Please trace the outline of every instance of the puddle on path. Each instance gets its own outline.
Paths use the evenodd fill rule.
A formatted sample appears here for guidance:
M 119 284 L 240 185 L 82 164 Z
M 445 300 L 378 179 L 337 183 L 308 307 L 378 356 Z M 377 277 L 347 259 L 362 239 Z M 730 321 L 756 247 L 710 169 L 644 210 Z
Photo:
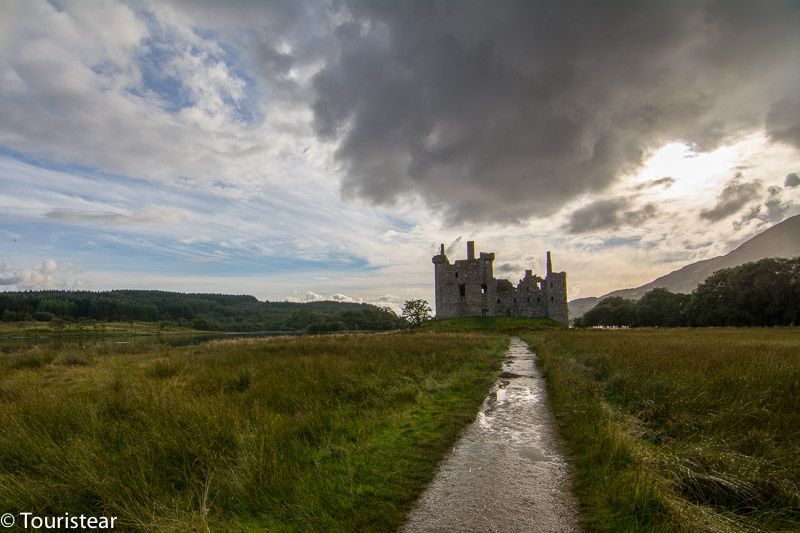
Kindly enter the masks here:
M 566 463 L 558 450 L 552 419 L 547 406 L 545 384 L 535 365 L 535 356 L 520 339 L 513 337 L 504 361 L 502 372 L 483 404 L 477 418 L 467 429 L 450 454 L 442 464 L 433 481 L 420 498 L 405 527 L 405 531 L 486 531 L 562 532 L 578 530 L 577 504 L 570 492 Z

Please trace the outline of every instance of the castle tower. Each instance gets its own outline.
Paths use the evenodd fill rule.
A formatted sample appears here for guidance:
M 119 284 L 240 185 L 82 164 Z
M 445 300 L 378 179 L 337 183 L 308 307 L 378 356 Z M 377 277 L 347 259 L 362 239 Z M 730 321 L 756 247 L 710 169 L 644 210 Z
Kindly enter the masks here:
M 544 282 L 545 304 L 546 316 L 554 320 L 567 324 L 569 319 L 568 306 L 567 299 L 566 272 L 553 272 L 552 267 L 552 260 L 550 251 L 548 251 L 546 261 L 546 276 Z
M 450 264 L 445 252 L 445 247 L 443 243 L 440 246 L 439 254 L 432 257 L 432 263 L 434 264 L 435 276 L 435 304 L 435 313 L 438 318 L 443 318 L 444 314 L 440 316 L 441 309 L 446 298 L 445 292 L 446 288 L 446 283 L 447 271 Z

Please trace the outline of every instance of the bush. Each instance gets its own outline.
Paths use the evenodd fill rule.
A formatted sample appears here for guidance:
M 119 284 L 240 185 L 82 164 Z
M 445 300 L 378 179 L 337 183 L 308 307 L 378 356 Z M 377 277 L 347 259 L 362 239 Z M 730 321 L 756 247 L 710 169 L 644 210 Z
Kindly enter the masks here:
M 192 328 L 198 330 L 203 330 L 207 331 L 210 330 L 215 329 L 211 323 L 208 320 L 199 318 L 194 318 L 191 323 Z
M 50 363 L 53 359 L 53 355 L 34 351 L 29 351 L 15 354 L 11 354 L 6 357 L 6 361 L 12 369 L 29 369 L 38 368 Z
M 37 321 L 44 322 L 50 322 L 55 316 L 53 313 L 41 311 L 33 312 L 33 319 Z

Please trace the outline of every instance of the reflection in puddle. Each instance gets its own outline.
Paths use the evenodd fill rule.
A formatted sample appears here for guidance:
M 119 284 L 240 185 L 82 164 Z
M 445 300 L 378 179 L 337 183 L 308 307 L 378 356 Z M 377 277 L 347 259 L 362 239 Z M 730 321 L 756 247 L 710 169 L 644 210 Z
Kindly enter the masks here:
M 519 449 L 520 454 L 525 458 L 537 462 L 544 461 L 548 461 L 551 459 L 541 451 L 542 450 L 535 446 L 524 446 Z
M 506 392 L 505 388 L 498 388 L 496 391 L 496 399 L 498 403 L 501 403 L 505 401 L 506 397 Z

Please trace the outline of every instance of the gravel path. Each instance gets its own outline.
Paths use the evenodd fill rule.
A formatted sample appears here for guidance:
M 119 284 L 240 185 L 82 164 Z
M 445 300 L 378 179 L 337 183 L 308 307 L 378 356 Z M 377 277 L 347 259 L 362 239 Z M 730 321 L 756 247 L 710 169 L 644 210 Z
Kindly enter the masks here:
M 505 359 L 501 376 L 488 395 L 477 418 L 467 429 L 450 454 L 444 461 L 431 484 L 422 495 L 405 526 L 404 531 L 445 532 L 479 531 L 484 532 L 551 532 L 578 531 L 577 503 L 569 490 L 569 479 L 565 460 L 558 450 L 552 418 L 547 405 L 545 382 L 535 366 L 535 356 L 519 338 L 513 337 Z

